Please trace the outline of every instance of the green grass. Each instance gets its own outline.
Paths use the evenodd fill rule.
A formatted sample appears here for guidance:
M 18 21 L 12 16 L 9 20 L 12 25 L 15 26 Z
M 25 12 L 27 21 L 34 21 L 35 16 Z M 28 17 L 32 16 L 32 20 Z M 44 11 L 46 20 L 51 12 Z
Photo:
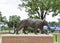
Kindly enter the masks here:
M 55 43 L 56 41 L 56 35 L 57 35 L 57 42 L 60 43 L 60 34 L 57 34 L 53 34 L 53 39 Z

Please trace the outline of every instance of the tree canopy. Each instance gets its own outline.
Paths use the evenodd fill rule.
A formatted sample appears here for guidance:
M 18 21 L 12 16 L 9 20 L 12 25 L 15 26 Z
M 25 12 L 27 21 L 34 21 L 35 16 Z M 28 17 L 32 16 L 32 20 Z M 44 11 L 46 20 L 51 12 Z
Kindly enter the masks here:
M 6 16 L 2 16 L 2 12 L 0 12 L 0 22 L 2 22 L 6 23 L 7 21 Z
M 58 26 L 60 26 L 60 17 L 58 20 Z
M 8 26 L 10 27 L 14 27 L 15 29 L 20 22 L 20 16 L 14 15 L 12 16 L 10 16 L 9 19 Z
M 23 3 L 18 5 L 21 7 L 22 7 L 26 8 L 26 12 L 28 12 L 28 16 L 31 18 L 34 18 L 43 19 L 47 16 L 45 15 L 49 15 L 50 12 L 53 12 L 52 16 L 54 16 L 58 15 L 59 12 L 60 14 L 60 0 L 21 0 L 22 2 Z

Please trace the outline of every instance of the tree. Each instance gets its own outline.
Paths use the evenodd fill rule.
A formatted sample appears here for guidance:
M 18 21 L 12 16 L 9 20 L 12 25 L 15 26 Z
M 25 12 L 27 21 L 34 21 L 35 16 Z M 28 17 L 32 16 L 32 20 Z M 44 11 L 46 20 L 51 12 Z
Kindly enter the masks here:
M 31 18 L 35 18 L 42 19 L 43 20 L 46 16 L 47 14 L 48 16 L 50 12 L 53 12 L 52 16 L 54 16 L 58 15 L 59 12 L 60 14 L 60 0 L 56 1 L 58 0 L 21 0 L 22 2 L 23 3 L 18 5 L 21 7 L 27 8 L 26 9 L 27 13 L 28 11 L 28 16 Z
M 0 22 L 2 22 L 3 21 L 1 11 L 0 14 Z
M 57 22 L 49 22 L 50 26 L 57 26 L 58 25 Z
M 21 0 L 22 4 L 19 4 L 20 9 L 21 7 L 26 8 L 26 12 L 28 12 L 28 16 L 31 18 L 37 19 L 41 19 L 42 20 L 46 18 L 46 15 L 50 15 L 51 12 L 53 12 L 52 17 L 53 15 L 53 17 L 58 15 L 60 12 L 60 0 L 56 1 L 58 0 Z M 43 26 L 42 25 L 42 27 L 43 27 Z
M 16 27 L 17 29 L 17 27 L 20 22 L 20 16 L 14 15 L 13 15 L 9 17 L 8 25 L 9 29 L 9 33 L 11 33 L 10 29 L 11 30 L 15 30 Z
M 58 20 L 58 24 L 57 22 L 58 26 L 60 26 L 60 17 Z
M 20 22 L 20 16 L 14 15 L 9 17 L 9 21 L 8 24 L 9 28 L 13 27 L 14 28 L 18 27 L 17 26 Z
M 4 24 L 1 26 L 1 30 L 7 30 L 8 29 L 7 22 L 8 22 L 6 18 L 6 16 L 2 16 L 2 13 L 0 11 L 0 22 Z
M 6 23 L 7 21 L 6 16 L 2 16 L 2 13 L 0 11 L 0 22 L 2 22 Z

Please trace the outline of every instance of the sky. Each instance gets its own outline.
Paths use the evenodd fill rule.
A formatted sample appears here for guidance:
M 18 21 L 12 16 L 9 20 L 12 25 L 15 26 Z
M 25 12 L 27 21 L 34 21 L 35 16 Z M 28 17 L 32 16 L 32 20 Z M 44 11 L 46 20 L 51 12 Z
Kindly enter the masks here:
M 21 3 L 21 1 L 19 0 L 0 0 L 0 10 L 2 13 L 2 15 L 7 17 L 8 20 L 9 18 L 9 16 L 16 15 L 20 16 L 22 20 L 23 19 L 29 18 L 28 17 L 28 16 L 26 12 L 25 13 L 25 9 L 24 8 L 21 12 L 20 9 L 18 7 L 19 3 Z M 52 18 L 51 14 L 52 14 L 51 12 L 50 15 L 49 14 L 46 18 L 47 21 L 57 21 L 57 18 L 60 18 L 57 16 Z
M 19 3 L 21 3 L 20 0 L 0 0 L 0 10 L 2 13 L 2 15 L 7 17 L 8 19 L 9 17 L 9 16 L 13 15 L 17 15 L 21 16 L 21 19 L 28 18 L 27 15 L 27 14 L 24 10 L 20 11 L 20 9 L 18 7 Z

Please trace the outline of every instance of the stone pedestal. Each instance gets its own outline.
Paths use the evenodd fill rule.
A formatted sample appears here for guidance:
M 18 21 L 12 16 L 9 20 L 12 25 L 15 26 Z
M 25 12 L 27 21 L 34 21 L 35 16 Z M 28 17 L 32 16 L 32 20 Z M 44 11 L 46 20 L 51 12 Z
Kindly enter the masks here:
M 6 35 L 8 36 L 3 36 L 2 39 L 2 43 L 53 43 L 53 37 L 50 35 Z

